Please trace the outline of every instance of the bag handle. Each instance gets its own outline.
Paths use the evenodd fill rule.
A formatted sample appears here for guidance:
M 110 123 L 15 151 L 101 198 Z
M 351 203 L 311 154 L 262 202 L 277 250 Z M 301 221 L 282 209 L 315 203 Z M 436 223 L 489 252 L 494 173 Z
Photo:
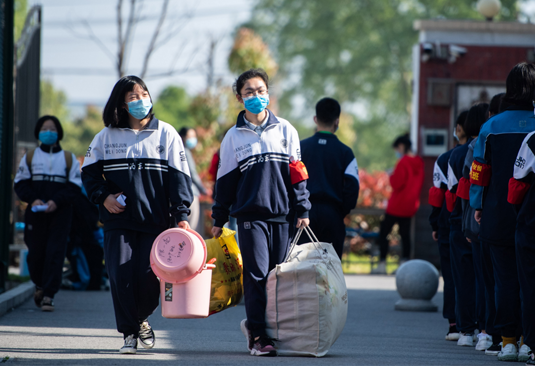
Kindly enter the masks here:
M 287 262 L 294 248 L 297 244 L 303 232 L 304 231 L 305 231 L 311 241 L 320 254 L 320 255 L 324 256 L 324 255 L 321 244 L 309 226 L 307 226 L 307 227 L 299 229 L 292 242 L 291 243 L 288 253 L 284 262 Z

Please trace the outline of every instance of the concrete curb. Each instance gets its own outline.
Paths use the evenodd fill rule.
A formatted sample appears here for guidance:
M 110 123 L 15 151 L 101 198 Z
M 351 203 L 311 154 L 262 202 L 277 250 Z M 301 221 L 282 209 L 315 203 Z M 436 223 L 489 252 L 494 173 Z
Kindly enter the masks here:
M 20 305 L 33 295 L 35 290 L 35 286 L 32 281 L 28 281 L 0 295 L 0 316 L 2 316 L 12 309 Z

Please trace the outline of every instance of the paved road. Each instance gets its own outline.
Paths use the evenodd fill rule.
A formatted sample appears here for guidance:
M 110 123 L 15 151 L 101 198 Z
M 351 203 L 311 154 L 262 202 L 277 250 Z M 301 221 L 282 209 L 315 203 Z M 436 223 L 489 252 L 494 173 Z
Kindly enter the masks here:
M 349 315 L 344 331 L 327 356 L 320 359 L 290 357 L 260 358 L 247 355 L 245 339 L 239 329 L 239 323 L 246 313 L 241 305 L 205 319 L 187 320 L 166 319 L 161 317 L 159 310 L 151 318 L 151 323 L 156 332 L 157 344 L 153 350 L 140 349 L 137 355 L 120 355 L 117 351 L 122 345 L 122 336 L 116 332 L 110 293 L 104 292 L 75 292 L 61 291 L 56 298 L 56 313 L 43 313 L 36 308 L 31 300 L 0 318 L 0 360 L 7 355 L 11 358 L 5 364 L 36 365 L 225 365 L 237 366 L 243 363 L 254 365 L 449 365 L 477 365 L 500 364 L 495 358 L 476 351 L 472 348 L 458 347 L 455 342 L 448 342 L 443 339 L 448 325 L 439 313 L 415 313 L 394 311 L 394 303 L 400 298 L 395 291 L 394 278 L 390 276 L 347 276 L 346 280 L 349 288 Z M 442 293 L 440 291 L 433 300 L 436 304 L 442 304 Z

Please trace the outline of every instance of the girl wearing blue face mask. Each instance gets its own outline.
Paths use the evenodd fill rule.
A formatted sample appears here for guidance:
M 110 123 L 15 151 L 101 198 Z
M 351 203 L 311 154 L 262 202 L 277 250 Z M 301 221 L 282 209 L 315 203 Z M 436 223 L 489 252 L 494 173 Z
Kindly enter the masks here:
M 191 213 L 188 220 L 192 228 L 197 231 L 200 221 L 201 212 L 199 199 L 200 193 L 205 195 L 208 193 L 202 182 L 202 181 L 197 172 L 196 168 L 196 164 L 191 151 L 197 146 L 197 137 L 195 129 L 188 127 L 182 127 L 179 132 L 185 147 L 186 158 L 190 171 L 192 182 L 192 188 L 194 199 L 190 207 Z
M 243 261 L 243 280 L 247 318 L 240 323 L 241 329 L 247 339 L 247 347 L 252 356 L 273 356 L 277 354 L 273 341 L 266 332 L 266 282 L 269 271 L 285 259 L 293 233 L 294 217 L 297 216 L 297 227 L 303 228 L 309 225 L 308 212 L 310 208 L 309 193 L 306 187 L 308 175 L 301 159 L 300 142 L 297 130 L 286 120 L 276 116 L 266 108 L 269 103 L 268 76 L 263 69 L 250 69 L 237 78 L 234 89 L 238 102 L 244 105 L 245 110 L 239 113 L 235 125 L 226 134 L 221 144 L 220 161 L 215 188 L 215 202 L 211 212 L 215 222 L 212 232 L 215 237 L 220 236 L 222 228 L 231 216 L 237 218 L 238 234 Z
M 99 206 L 100 219 L 104 226 L 104 247 L 106 268 L 108 272 L 118 331 L 123 334 L 124 344 L 119 353 L 136 354 L 138 339 L 144 348 L 152 348 L 155 343 L 155 335 L 147 319 L 159 305 L 159 282 L 150 267 L 150 252 L 153 242 L 160 233 L 176 223 L 183 229 L 189 228 L 187 217 L 190 212 L 189 207 L 193 199 L 190 173 L 186 160 L 185 151 L 181 138 L 172 126 L 155 118 L 150 94 L 144 82 L 136 76 L 125 76 L 117 82 L 104 109 L 103 116 L 105 128 L 95 136 L 87 151 L 82 169 L 82 180 L 90 200 Z
M 35 304 L 44 311 L 54 311 L 54 296 L 60 288 L 68 235 L 70 230 L 72 214 L 71 202 L 81 187 L 80 172 L 80 166 L 73 153 L 62 150 L 59 142 L 63 137 L 63 129 L 58 119 L 53 116 L 43 116 L 37 122 L 34 133 L 36 138 L 41 142 L 39 147 L 29 151 L 21 160 L 14 182 L 14 189 L 21 200 L 28 203 L 25 215 L 25 229 L 24 238 L 29 250 L 27 260 L 30 276 L 36 287 L 34 298 Z

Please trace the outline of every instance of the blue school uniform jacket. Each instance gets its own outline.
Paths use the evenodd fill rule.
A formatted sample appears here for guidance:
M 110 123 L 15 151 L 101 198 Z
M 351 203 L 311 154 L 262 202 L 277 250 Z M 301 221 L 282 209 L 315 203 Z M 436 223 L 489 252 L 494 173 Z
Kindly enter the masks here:
M 310 205 L 306 177 L 302 167 L 299 138 L 296 129 L 287 121 L 273 115 L 272 111 L 266 110 L 269 114 L 266 126 L 260 136 L 245 125 L 244 110 L 238 116 L 236 125 L 229 130 L 222 141 L 220 152 L 220 161 L 215 189 L 215 201 L 212 214 L 216 227 L 222 227 L 228 220 L 230 215 L 237 218 L 238 223 L 259 220 L 275 222 L 293 222 L 293 217 L 288 217 L 292 208 L 299 218 L 307 218 Z
M 535 130 L 535 121 L 533 110 L 517 110 L 509 109 L 491 118 L 482 127 L 474 151 L 474 159 L 470 175 L 471 186 L 470 191 L 470 205 L 477 210 L 482 210 L 482 217 L 479 236 L 481 240 L 492 244 L 514 246 L 515 240 L 516 214 L 512 205 L 507 202 L 508 183 L 513 174 L 513 170 L 518 152 L 526 135 Z
M 171 219 L 178 221 L 185 221 L 190 212 L 189 207 L 193 200 L 192 183 L 182 140 L 174 128 L 170 125 L 153 117 L 143 130 L 135 131 L 129 128 L 105 128 L 96 135 L 87 151 L 82 169 L 82 180 L 90 201 L 99 205 L 100 220 L 104 223 L 104 230 L 119 229 L 131 230 L 159 234 L 172 224 Z M 124 212 L 117 214 L 110 213 L 102 204 L 108 195 L 122 192 L 126 197 L 126 207 Z
M 468 151 L 468 147 L 472 140 L 470 137 L 466 143 L 453 150 L 448 161 L 448 173 L 447 177 L 448 181 L 448 188 L 450 199 L 454 200 L 453 207 L 449 207 L 451 212 L 449 220 L 451 225 L 461 230 L 462 228 L 463 211 L 462 206 L 462 200 L 456 195 L 459 182 L 463 176 L 463 170 L 465 158 Z
M 306 186 L 310 193 L 310 200 L 312 204 L 321 203 L 331 205 L 337 208 L 342 216 L 346 216 L 356 205 L 359 193 L 359 183 L 358 166 L 352 150 L 340 141 L 336 135 L 329 133 L 324 133 L 318 132 L 313 136 L 302 141 L 301 140 L 302 160 L 307 168 L 310 178 Z
M 432 206 L 432 211 L 429 218 L 430 225 L 432 226 L 433 231 L 437 231 L 439 242 L 444 243 L 449 243 L 450 224 L 449 222 L 450 212 L 447 210 L 446 203 L 444 196 L 447 189 L 447 182 L 448 162 L 454 148 L 440 155 L 435 162 L 433 174 L 433 186 L 430 190 L 430 203 Z

